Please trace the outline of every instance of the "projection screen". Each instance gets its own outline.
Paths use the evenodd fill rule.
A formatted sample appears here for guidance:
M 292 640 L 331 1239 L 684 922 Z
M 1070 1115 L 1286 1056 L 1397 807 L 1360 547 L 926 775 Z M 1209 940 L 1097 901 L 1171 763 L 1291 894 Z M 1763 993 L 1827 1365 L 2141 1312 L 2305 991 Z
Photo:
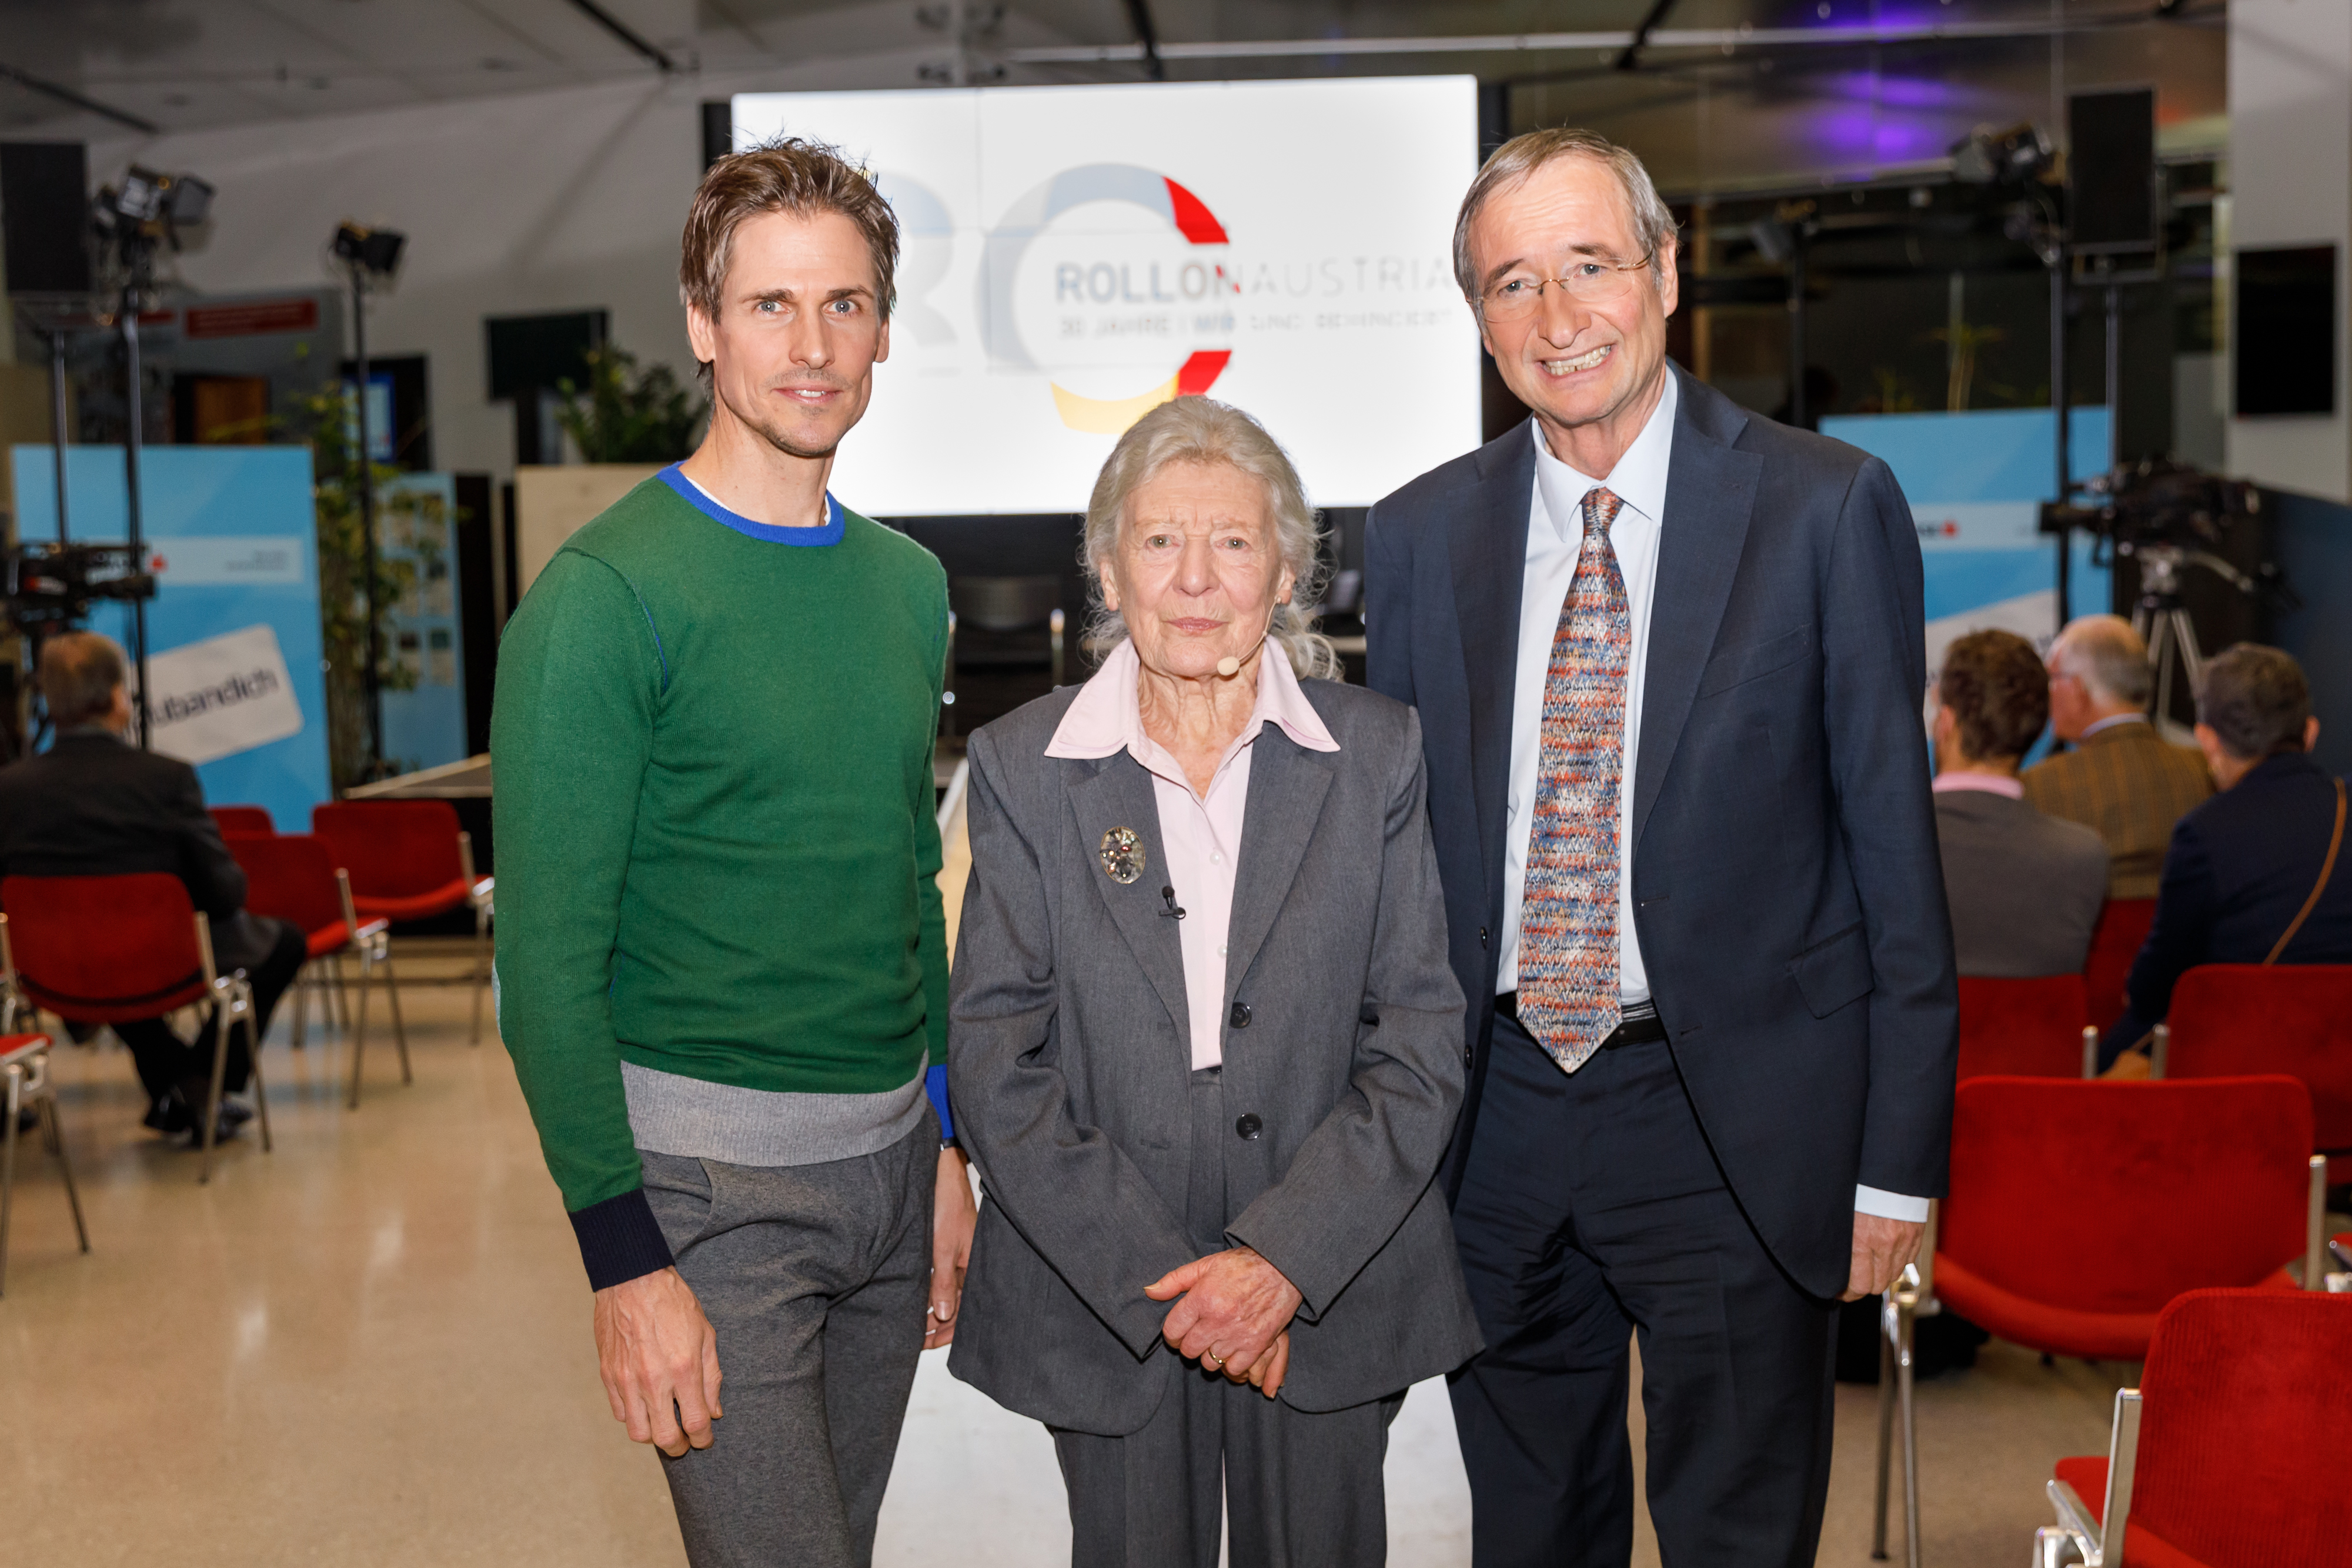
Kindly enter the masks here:
M 1288 448 L 1317 506 L 1361 506 L 1479 441 L 1479 376 L 1475 330 L 1450 272 L 1451 224 L 1476 163 L 1475 80 L 1464 78 L 742 95 L 731 101 L 737 147 L 787 134 L 830 141 L 873 172 L 903 225 L 898 310 L 868 414 L 841 447 L 832 487 L 847 507 L 875 516 L 1078 512 L 1114 439 L 1152 405 L 1198 392 L 1248 409 Z

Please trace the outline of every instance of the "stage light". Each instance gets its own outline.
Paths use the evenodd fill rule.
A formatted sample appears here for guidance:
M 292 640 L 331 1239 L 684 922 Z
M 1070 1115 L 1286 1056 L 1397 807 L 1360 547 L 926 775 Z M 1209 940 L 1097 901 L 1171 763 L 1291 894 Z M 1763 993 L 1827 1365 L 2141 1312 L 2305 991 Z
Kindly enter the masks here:
M 2021 185 L 2039 179 L 2052 168 L 2054 160 L 2048 136 L 2028 121 L 2002 129 L 1980 126 L 1948 149 L 1954 161 L 1953 178 L 1961 183 L 1984 185 Z
M 380 228 L 373 229 L 349 222 L 340 225 L 332 240 L 332 253 L 354 268 L 384 277 L 396 269 L 405 239 L 404 234 Z

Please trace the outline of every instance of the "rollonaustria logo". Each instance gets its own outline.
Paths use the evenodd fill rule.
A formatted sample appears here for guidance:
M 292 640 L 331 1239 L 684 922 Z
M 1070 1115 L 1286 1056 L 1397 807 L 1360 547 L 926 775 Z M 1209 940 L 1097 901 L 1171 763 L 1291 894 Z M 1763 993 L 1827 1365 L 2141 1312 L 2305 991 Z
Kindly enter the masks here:
M 1097 163 L 1064 171 L 1024 194 L 987 235 L 978 285 L 983 335 L 993 367 L 1046 375 L 1061 422 L 1074 431 L 1117 435 L 1162 402 L 1208 392 L 1231 360 L 1237 282 L 1227 271 L 1225 227 L 1192 191 L 1155 171 L 1130 164 Z M 1160 221 L 1097 234 L 1056 231 L 1055 221 L 1076 208 L 1097 203 L 1119 204 Z M 1129 394 L 1097 382 L 1130 379 L 1134 365 L 1163 356 L 1170 373 Z

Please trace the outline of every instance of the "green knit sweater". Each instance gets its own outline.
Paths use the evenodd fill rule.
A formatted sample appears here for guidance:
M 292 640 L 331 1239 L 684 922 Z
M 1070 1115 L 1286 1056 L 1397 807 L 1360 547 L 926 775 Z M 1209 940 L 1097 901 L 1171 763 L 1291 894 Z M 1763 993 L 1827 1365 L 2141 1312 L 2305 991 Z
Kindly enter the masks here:
M 492 725 L 499 1025 L 594 1284 L 614 1283 L 670 1261 L 643 1195 L 620 1062 L 743 1089 L 849 1096 L 898 1089 L 945 1056 L 947 973 L 932 766 L 945 653 L 946 579 L 938 560 L 912 540 L 834 506 L 825 528 L 764 528 L 679 491 L 675 472 L 646 481 L 572 537 L 534 582 L 503 633 Z

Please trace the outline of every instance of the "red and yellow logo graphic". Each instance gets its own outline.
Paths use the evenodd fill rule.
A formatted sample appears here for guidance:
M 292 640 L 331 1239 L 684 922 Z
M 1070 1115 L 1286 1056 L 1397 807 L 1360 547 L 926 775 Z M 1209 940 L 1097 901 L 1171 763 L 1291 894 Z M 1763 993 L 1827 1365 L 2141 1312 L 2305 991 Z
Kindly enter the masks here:
M 1064 261 L 1053 272 L 1056 300 L 1097 308 L 1137 307 L 1181 315 L 1188 337 L 1223 339 L 1217 346 L 1192 347 L 1165 380 L 1129 397 L 1087 396 L 1049 378 L 1058 414 L 1066 427 L 1093 434 L 1120 434 L 1150 409 L 1177 397 L 1205 393 L 1231 360 L 1231 318 L 1224 302 L 1236 290 L 1213 253 L 1171 262 L 1165 277 L 1159 262 Z M 1189 247 L 1223 247 L 1230 242 L 1225 228 L 1197 195 L 1172 179 L 1140 166 L 1104 163 L 1066 170 L 1034 188 L 1014 204 L 988 238 L 981 280 L 982 317 L 992 359 L 1007 369 L 1042 370 L 1017 327 L 1013 294 L 1016 275 L 1030 246 L 1059 215 L 1088 203 L 1118 202 L 1156 215 Z

